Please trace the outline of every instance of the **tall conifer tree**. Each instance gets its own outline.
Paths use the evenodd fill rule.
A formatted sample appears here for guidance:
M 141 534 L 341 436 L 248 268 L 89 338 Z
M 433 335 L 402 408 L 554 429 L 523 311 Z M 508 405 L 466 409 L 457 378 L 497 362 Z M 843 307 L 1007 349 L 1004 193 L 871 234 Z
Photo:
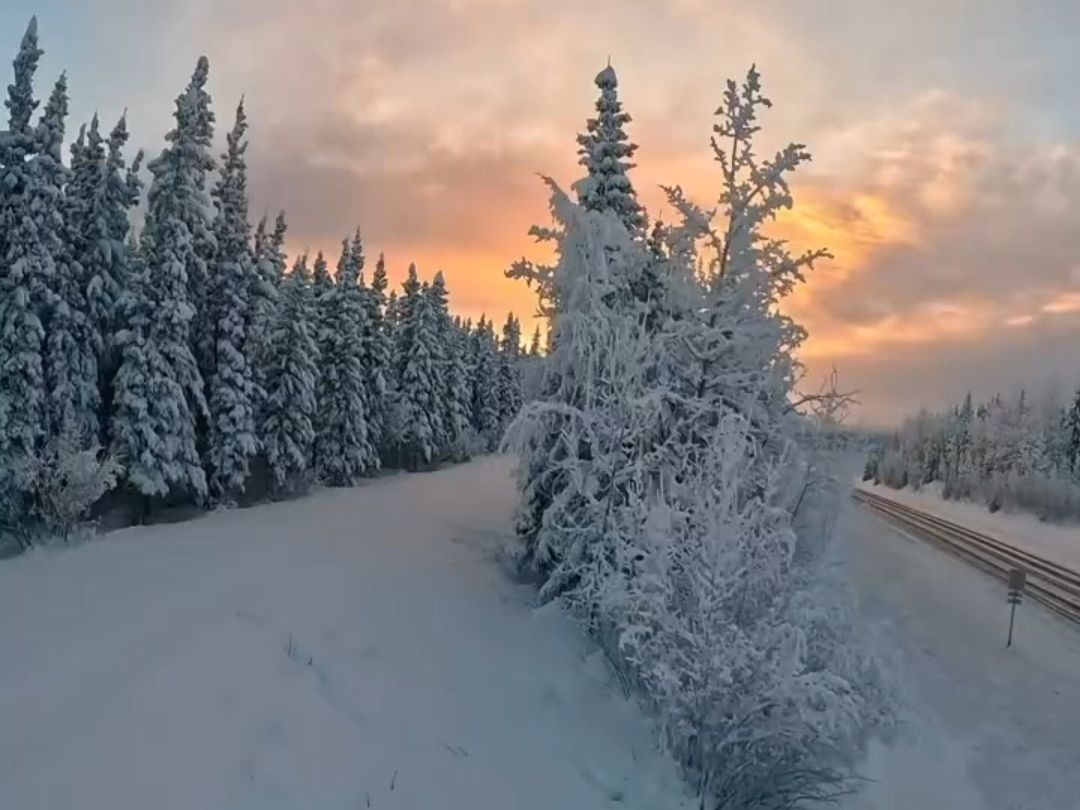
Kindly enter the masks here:
M 207 249 L 214 245 L 205 176 L 214 164 L 209 152 L 213 118 L 204 88 L 208 72 L 208 60 L 201 56 L 188 88 L 176 99 L 175 128 L 166 135 L 168 146 L 148 165 L 153 177 L 141 241 L 145 275 L 129 306 L 133 320 L 124 338 L 125 355 L 116 385 L 124 394 L 113 422 L 116 437 L 129 457 L 140 458 L 138 469 L 128 468 L 129 480 L 146 495 L 163 495 L 179 491 L 190 492 L 200 499 L 208 492 L 197 445 L 197 420 L 210 421 L 203 380 L 195 348 L 208 365 L 209 332 L 206 316 Z M 151 407 L 137 402 L 147 391 L 156 398 Z
M 364 297 L 358 283 L 364 260 L 359 233 L 351 240 L 344 240 L 336 279 L 332 287 L 327 288 L 321 301 L 323 321 L 321 352 L 320 430 L 317 439 L 318 476 L 326 483 L 337 486 L 351 485 L 378 465 L 378 458 L 369 438 L 366 417 L 367 388 L 364 373 L 363 339 L 366 311 Z
M 45 428 L 44 320 L 51 282 L 51 260 L 39 235 L 41 220 L 30 208 L 38 194 L 30 163 L 36 143 L 30 120 L 38 104 L 33 93 L 33 78 L 42 52 L 38 46 L 36 17 L 31 19 L 14 62 L 14 81 L 9 86 L 5 105 L 9 112 L 8 129 L 0 134 L 0 161 L 6 174 L 0 188 L 0 358 L 0 468 L 1 484 L 10 485 L 24 492 L 29 483 L 25 478 L 26 466 L 43 439 Z
M 312 331 L 307 256 L 301 256 L 295 263 L 291 272 L 282 283 L 278 310 L 272 332 L 266 372 L 266 406 L 260 430 L 266 455 L 278 491 L 292 492 L 307 482 L 315 437 L 316 391 L 318 376 L 318 350 Z
M 242 100 L 237 108 L 234 126 L 227 136 L 227 149 L 223 157 L 221 174 L 212 194 L 217 212 L 214 224 L 216 250 L 209 285 L 210 328 L 213 339 L 208 402 L 211 416 L 210 465 L 214 490 L 219 497 L 235 498 L 244 491 L 250 468 L 250 461 L 258 449 L 255 427 L 257 397 L 255 375 L 248 360 L 252 335 L 249 314 L 253 258 L 250 251 L 245 159 L 247 123 Z

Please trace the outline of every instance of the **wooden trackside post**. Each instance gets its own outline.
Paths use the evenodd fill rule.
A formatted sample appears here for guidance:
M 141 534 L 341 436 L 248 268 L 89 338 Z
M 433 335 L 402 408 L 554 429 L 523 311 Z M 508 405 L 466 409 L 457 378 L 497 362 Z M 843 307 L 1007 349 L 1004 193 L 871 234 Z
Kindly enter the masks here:
M 1026 570 L 1022 569 L 1011 569 L 1009 572 L 1008 583 L 1008 593 L 1007 600 L 1010 605 L 1010 617 L 1008 635 L 1006 647 L 1010 647 L 1012 642 L 1016 607 L 1022 602 L 1022 598 L 1026 583 Z

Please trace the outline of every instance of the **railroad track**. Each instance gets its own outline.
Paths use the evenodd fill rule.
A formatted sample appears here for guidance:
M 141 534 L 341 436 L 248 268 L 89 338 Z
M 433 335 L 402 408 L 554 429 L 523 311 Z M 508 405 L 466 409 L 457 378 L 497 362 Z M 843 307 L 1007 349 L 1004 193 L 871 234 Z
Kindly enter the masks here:
M 1080 624 L 1080 572 L 1072 570 L 1047 559 L 947 520 L 856 487 L 852 492 L 855 499 L 905 529 L 957 556 L 961 557 L 999 579 L 1007 580 L 1010 569 L 1022 568 L 1027 571 L 1026 594 L 1068 620 Z

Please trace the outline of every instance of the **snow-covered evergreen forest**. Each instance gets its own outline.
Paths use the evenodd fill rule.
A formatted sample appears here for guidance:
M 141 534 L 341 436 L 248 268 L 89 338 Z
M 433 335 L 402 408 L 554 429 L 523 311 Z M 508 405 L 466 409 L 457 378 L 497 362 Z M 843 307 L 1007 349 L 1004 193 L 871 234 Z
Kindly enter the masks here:
M 0 519 L 2 534 L 24 547 L 49 536 L 66 536 L 94 511 L 125 511 L 128 520 L 141 521 L 164 509 L 250 502 L 299 494 L 314 483 L 344 487 L 387 466 L 415 469 L 492 451 L 521 405 L 525 361 L 520 322 L 511 314 L 501 325 L 483 316 L 477 324 L 451 315 L 448 290 L 440 272 L 425 280 L 412 265 L 400 290 L 390 290 L 385 260 L 368 252 L 358 230 L 343 239 L 340 256 L 285 255 L 286 216 L 250 227 L 246 156 L 248 125 L 242 99 L 230 116 L 223 154 L 214 155 L 216 117 L 208 89 L 209 63 L 202 57 L 175 102 L 174 124 L 159 155 L 125 154 L 129 134 L 123 116 L 111 127 L 96 116 L 71 134 L 66 77 L 57 78 L 43 105 L 37 94 L 39 45 L 36 21 L 31 19 L 16 55 L 7 97 L 8 123 L 0 138 Z
M 806 397 L 796 390 L 804 374 L 795 354 L 807 333 L 779 307 L 827 250 L 796 253 L 768 231 L 777 214 L 795 204 L 788 179 L 811 155 L 800 143 L 762 157 L 755 142 L 770 104 L 755 68 L 724 90 L 710 143 L 719 171 L 715 202 L 702 207 L 675 185 L 667 187 L 667 220 L 643 210 L 630 177 L 638 151 L 627 131 L 632 118 L 621 106 L 616 72 L 610 65 L 597 75 L 597 110 L 577 139 L 584 176 L 569 193 L 547 179 L 553 223 L 532 232 L 555 249 L 554 264 L 517 261 L 507 273 L 532 286 L 550 323 L 550 343 L 536 395 L 510 427 L 507 444 L 520 456 L 519 566 L 539 583 L 541 599 L 562 599 L 597 640 L 629 689 L 641 695 L 704 808 L 790 808 L 829 800 L 851 788 L 865 739 L 892 723 L 889 681 L 857 638 L 842 588 L 829 577 L 830 528 L 837 490 L 829 466 L 833 438 L 815 425 L 842 411 L 848 397 L 833 388 Z
M 974 402 L 970 393 L 958 404 L 939 412 L 922 411 L 908 420 L 888 440 L 875 447 L 867 461 L 863 478 L 893 487 L 918 489 L 938 482 L 944 498 L 981 501 L 992 511 L 1013 509 L 1031 512 L 1047 520 L 1080 520 L 1080 390 L 1067 401 L 1050 389 L 1033 398 L 1025 390 L 1010 398 L 998 393 L 985 402 Z

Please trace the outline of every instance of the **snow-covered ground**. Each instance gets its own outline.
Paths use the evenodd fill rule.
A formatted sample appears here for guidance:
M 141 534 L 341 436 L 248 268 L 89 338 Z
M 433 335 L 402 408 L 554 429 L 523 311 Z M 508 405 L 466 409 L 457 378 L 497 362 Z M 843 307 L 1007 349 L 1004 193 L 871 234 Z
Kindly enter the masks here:
M 1080 570 L 1080 525 L 1060 525 L 1041 522 L 1036 516 L 1022 513 L 989 512 L 984 504 L 962 501 L 946 501 L 940 494 L 940 484 L 935 483 L 918 492 L 908 489 L 898 490 L 881 485 L 857 482 L 856 486 L 879 495 L 923 510 L 929 513 L 1014 545 L 1076 570 Z
M 431 474 L 392 476 L 355 489 L 322 491 L 300 501 L 216 514 L 188 523 L 120 531 L 74 549 L 33 553 L 0 565 L 0 807 L 128 810 L 385 808 L 458 810 L 692 806 L 668 760 L 656 751 L 650 724 L 610 679 L 594 648 L 556 608 L 532 609 L 532 588 L 512 583 L 497 560 L 514 499 L 508 461 L 493 457 Z M 1080 632 L 1029 604 L 1020 609 L 1015 647 L 1003 649 L 1006 610 L 1000 585 L 955 558 L 904 536 L 874 516 L 848 505 L 837 526 L 866 622 L 897 655 L 909 704 L 898 739 L 874 747 L 865 772 L 873 781 L 844 810 L 1064 810 L 1080 793 Z
M 76 549 L 32 553 L 0 564 L 0 807 L 15 810 L 127 810 L 383 808 L 461 810 L 492 808 L 669 808 L 682 806 L 680 782 L 666 759 L 655 751 L 650 725 L 608 678 L 602 659 L 557 608 L 531 609 L 532 589 L 509 581 L 496 555 L 514 500 L 508 461 L 491 458 L 430 474 L 387 477 L 355 489 L 323 491 L 298 501 L 210 515 L 194 522 L 117 532 Z
M 875 746 L 865 774 L 877 781 L 849 807 L 877 810 L 1064 810 L 1080 804 L 1080 631 L 1034 604 L 1024 604 L 1018 611 L 1014 646 L 1004 648 L 1008 617 L 1003 585 L 957 558 L 905 535 L 855 504 L 846 507 L 836 529 L 848 548 L 849 567 L 867 625 L 881 630 L 884 643 L 895 651 L 906 694 L 907 712 L 901 736 L 890 746 Z

